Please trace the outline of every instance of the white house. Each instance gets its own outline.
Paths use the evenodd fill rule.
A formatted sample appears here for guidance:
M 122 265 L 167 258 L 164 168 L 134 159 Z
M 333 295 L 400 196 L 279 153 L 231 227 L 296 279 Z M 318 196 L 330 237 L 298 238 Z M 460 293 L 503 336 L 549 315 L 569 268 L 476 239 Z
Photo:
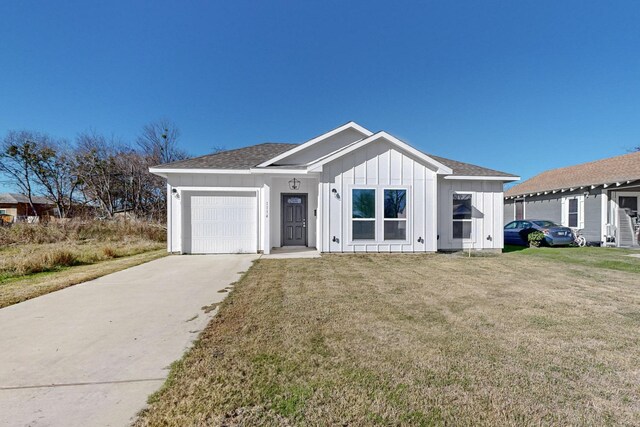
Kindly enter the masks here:
M 266 143 L 152 167 L 149 171 L 168 179 L 168 251 L 180 253 L 270 253 L 271 249 L 286 246 L 306 246 L 324 252 L 430 252 L 440 250 L 477 249 L 500 250 L 503 246 L 503 183 L 520 179 L 510 174 L 425 154 L 384 131 L 374 133 L 352 121 L 301 144 Z

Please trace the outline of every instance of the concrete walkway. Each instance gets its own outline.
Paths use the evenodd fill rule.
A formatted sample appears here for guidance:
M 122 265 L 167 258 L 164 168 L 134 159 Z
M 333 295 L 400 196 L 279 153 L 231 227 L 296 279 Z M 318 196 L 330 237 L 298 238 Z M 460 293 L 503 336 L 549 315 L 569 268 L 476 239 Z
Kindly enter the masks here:
M 0 309 L 0 426 L 125 426 L 145 405 L 147 397 L 161 386 L 167 375 L 169 365 L 181 357 L 214 313 L 205 314 L 201 307 L 222 300 L 228 293 L 218 292 L 240 277 L 239 273 L 247 270 L 257 255 L 214 255 L 210 256 L 170 256 L 18 304 Z

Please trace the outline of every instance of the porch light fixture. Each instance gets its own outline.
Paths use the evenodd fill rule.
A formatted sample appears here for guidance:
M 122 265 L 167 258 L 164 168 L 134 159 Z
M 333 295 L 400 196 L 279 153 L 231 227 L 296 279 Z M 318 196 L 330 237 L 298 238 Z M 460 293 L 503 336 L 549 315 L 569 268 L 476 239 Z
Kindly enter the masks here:
M 294 179 L 288 181 L 289 187 L 292 190 L 296 190 L 300 188 L 301 181 L 300 181 L 295 178 L 292 178 Z

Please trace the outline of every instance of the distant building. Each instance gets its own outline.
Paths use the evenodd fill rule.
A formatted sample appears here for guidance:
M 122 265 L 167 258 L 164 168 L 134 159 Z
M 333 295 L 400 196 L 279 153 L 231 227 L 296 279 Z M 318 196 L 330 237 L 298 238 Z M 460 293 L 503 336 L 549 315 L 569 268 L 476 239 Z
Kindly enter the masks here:
M 527 219 L 547 219 L 569 227 L 581 230 L 588 242 L 597 244 L 624 247 L 640 247 L 638 236 L 640 231 L 639 207 L 640 203 L 640 151 L 628 154 L 563 168 L 546 171 L 505 191 L 504 216 L 505 224 L 511 221 Z
M 57 209 L 54 203 L 44 197 L 34 196 L 32 198 L 34 206 L 36 212 L 34 213 L 29 203 L 28 197 L 22 194 L 16 193 L 0 193 L 0 214 L 3 218 L 3 222 L 31 221 L 35 218 L 48 217 L 57 217 Z

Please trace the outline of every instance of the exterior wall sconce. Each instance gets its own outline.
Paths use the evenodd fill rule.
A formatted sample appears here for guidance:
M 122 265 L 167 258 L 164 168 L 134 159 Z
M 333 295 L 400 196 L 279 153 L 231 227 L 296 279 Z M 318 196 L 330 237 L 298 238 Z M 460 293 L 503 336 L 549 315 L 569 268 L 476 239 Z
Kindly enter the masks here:
M 289 187 L 292 190 L 296 190 L 300 188 L 301 182 L 302 181 L 298 180 L 294 177 L 293 179 L 288 181 Z
M 340 195 L 337 193 L 337 189 L 335 188 L 331 189 L 332 193 L 336 198 L 336 199 L 340 199 Z
M 172 190 L 172 194 L 173 194 L 175 198 L 179 200 L 180 198 L 180 196 L 176 188 L 173 188 Z

